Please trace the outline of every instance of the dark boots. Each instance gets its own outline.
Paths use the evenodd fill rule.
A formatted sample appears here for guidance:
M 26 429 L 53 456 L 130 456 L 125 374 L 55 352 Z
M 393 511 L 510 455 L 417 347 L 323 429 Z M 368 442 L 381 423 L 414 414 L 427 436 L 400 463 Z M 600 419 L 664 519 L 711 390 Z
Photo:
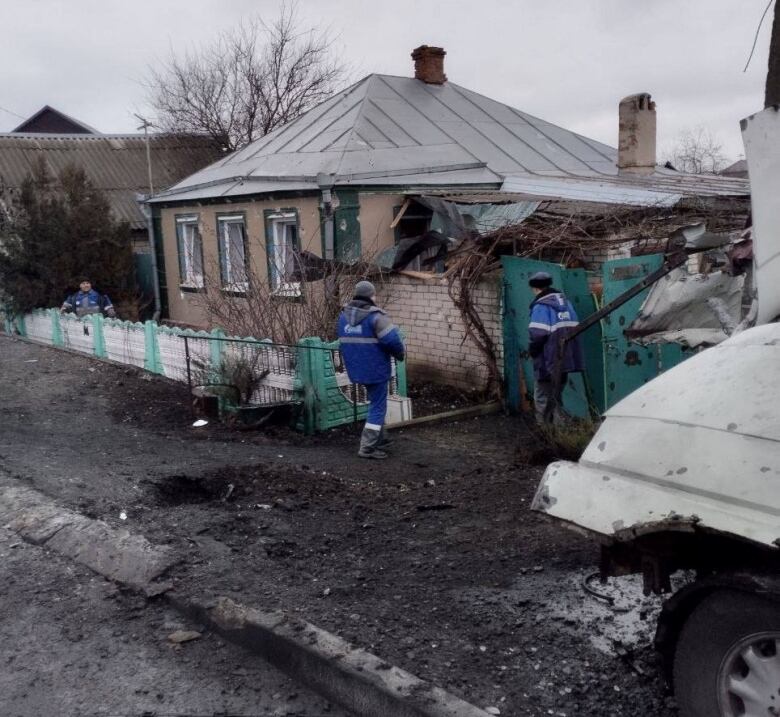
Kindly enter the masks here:
M 379 430 L 364 427 L 361 436 L 360 446 L 358 456 L 362 458 L 373 459 L 386 459 L 389 455 L 380 447 L 387 444 L 383 442 L 384 432 L 383 428 Z

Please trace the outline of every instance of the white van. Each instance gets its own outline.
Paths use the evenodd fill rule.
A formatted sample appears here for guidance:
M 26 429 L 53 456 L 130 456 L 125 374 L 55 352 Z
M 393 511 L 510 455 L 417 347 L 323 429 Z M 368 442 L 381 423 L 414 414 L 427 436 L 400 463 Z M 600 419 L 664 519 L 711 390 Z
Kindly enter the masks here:
M 658 625 L 655 642 L 665 657 L 683 717 L 763 717 L 780 713 L 780 324 L 766 324 L 741 333 L 669 370 L 613 407 L 578 463 L 558 462 L 547 467 L 532 506 L 602 541 L 602 572 L 606 575 L 642 573 L 646 592 L 669 592 L 671 573 L 683 569 L 694 570 L 698 578 L 667 600 Z

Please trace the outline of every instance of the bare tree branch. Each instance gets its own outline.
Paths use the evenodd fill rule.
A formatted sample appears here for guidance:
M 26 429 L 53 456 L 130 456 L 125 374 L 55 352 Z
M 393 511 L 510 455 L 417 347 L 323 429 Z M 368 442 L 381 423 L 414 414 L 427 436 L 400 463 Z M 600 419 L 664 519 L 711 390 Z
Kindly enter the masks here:
M 703 126 L 698 126 L 692 129 L 687 129 L 680 133 L 676 143 L 670 150 L 668 159 L 677 170 L 692 174 L 716 173 L 722 169 L 726 163 L 722 143 Z
M 324 100 L 336 90 L 345 76 L 345 66 L 334 56 L 332 39 L 328 33 L 313 29 L 301 30 L 295 3 L 282 5 L 279 16 L 270 25 L 256 17 L 219 36 L 211 45 L 178 57 L 173 53 L 162 67 L 149 69 L 148 99 L 156 114 L 156 123 L 167 131 L 186 133 L 206 133 L 233 151 L 268 133 L 277 127 L 293 120 L 314 105 Z

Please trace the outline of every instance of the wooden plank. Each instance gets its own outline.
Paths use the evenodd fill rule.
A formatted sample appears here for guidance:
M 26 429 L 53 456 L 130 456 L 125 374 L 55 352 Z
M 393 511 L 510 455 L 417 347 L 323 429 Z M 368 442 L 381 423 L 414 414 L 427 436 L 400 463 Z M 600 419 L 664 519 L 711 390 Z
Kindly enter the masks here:
M 398 213 L 390 225 L 390 229 L 394 229 L 398 224 L 404 215 L 410 205 L 411 201 L 409 198 L 406 198 L 400 209 Z
M 406 276 L 417 279 L 428 280 L 428 281 L 442 278 L 442 274 L 437 274 L 433 272 L 428 272 L 409 270 L 403 270 L 396 272 L 400 275 Z
M 410 427 L 415 427 L 423 425 L 439 423 L 497 413 L 503 411 L 503 404 L 499 401 L 494 401 L 488 403 L 466 408 L 454 410 L 413 419 L 384 426 L 388 430 L 393 430 Z

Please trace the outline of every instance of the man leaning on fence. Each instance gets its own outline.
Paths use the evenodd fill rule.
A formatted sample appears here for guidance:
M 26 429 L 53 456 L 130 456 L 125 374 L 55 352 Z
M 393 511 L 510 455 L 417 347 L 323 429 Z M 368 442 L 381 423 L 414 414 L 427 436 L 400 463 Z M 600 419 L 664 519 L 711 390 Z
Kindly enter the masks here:
M 565 343 L 563 352 L 559 353 L 559 344 L 579 323 L 577 315 L 571 303 L 563 293 L 552 286 L 553 280 L 548 272 L 537 272 L 529 278 L 529 285 L 536 296 L 530 307 L 529 340 L 529 350 L 534 366 L 534 407 L 538 423 L 565 424 L 567 417 L 562 408 L 562 393 L 569 373 L 584 371 L 584 360 L 578 337 Z M 556 366 L 560 360 L 559 381 L 555 386 Z
M 116 318 L 115 310 L 107 295 L 101 294 L 93 288 L 90 279 L 86 278 L 82 278 L 80 282 L 80 290 L 66 298 L 60 310 L 61 313 L 72 312 L 76 314 L 79 318 L 93 314 L 104 314 L 110 318 Z
M 358 455 L 363 458 L 382 459 L 388 457 L 384 449 L 389 443 L 384 434 L 384 426 L 387 407 L 388 386 L 392 373 L 391 357 L 401 362 L 405 355 L 405 348 L 399 331 L 384 311 L 375 305 L 376 294 L 374 285 L 367 281 L 359 281 L 355 287 L 352 300 L 343 308 L 338 321 L 338 333 L 342 355 L 350 381 L 366 385 L 369 407 L 366 423 L 363 430 Z

